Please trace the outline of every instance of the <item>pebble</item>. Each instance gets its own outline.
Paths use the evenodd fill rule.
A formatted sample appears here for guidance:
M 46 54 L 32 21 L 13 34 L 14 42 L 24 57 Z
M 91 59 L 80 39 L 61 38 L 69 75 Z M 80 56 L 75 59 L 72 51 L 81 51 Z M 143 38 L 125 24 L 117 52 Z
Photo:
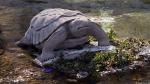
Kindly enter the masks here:
M 75 79 L 66 79 L 67 82 L 75 82 L 73 83 L 79 82 Z
M 51 67 L 46 67 L 42 68 L 42 71 L 46 73 L 50 73 L 54 71 L 55 70 Z
M 17 83 L 18 82 L 22 82 L 26 80 L 21 76 L 19 76 L 14 80 L 12 81 Z
M 82 71 L 78 72 L 76 76 L 77 76 L 78 79 L 82 79 L 86 78 L 89 74 L 89 73 L 85 71 Z
M 4 82 L 3 81 L 3 79 L 0 79 L 0 83 Z

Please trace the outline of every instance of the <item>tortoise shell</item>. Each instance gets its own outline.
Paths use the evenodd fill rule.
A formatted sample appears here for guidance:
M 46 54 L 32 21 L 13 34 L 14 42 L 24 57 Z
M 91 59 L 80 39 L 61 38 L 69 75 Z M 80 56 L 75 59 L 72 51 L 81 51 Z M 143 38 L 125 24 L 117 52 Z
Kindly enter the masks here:
M 33 17 L 30 23 L 30 24 L 29 28 L 25 34 L 25 38 L 29 40 L 33 45 L 42 43 L 44 41 L 50 37 L 58 28 L 62 28 L 60 26 L 67 22 L 72 20 L 77 19 L 84 17 L 85 19 L 85 15 L 82 13 L 78 11 L 74 11 L 66 9 L 56 8 L 54 9 L 48 9 L 44 10 L 38 14 Z

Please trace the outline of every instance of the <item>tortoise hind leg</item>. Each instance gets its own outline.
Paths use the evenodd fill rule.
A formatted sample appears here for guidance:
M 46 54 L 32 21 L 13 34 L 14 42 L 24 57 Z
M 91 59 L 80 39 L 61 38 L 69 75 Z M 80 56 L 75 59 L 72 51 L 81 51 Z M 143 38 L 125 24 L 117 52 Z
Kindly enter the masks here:
M 33 45 L 29 44 L 26 44 L 20 41 L 17 41 L 15 44 L 22 49 L 26 51 L 27 51 L 27 53 L 31 54 L 31 56 L 35 58 L 36 57 L 38 57 L 35 55 L 40 54 L 41 54 L 41 50 L 37 48 Z
M 62 26 L 52 34 L 45 42 L 42 50 L 42 54 L 38 57 L 35 59 L 35 61 L 38 65 L 43 66 L 41 65 L 51 64 L 56 61 L 57 61 L 58 56 L 55 56 L 54 52 L 55 48 L 56 50 L 58 46 L 65 41 L 67 36 L 65 28 Z M 40 61 L 40 65 L 39 63 Z

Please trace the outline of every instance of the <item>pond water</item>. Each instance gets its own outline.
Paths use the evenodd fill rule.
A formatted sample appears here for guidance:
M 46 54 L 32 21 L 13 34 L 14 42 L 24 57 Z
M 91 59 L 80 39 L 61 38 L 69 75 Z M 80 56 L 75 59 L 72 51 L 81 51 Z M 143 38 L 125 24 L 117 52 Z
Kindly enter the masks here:
M 136 12 L 124 14 L 116 17 L 115 20 L 114 24 L 112 29 L 114 30 L 119 38 L 139 38 L 147 40 L 150 40 L 150 23 L 149 25 L 150 21 L 150 11 L 144 11 L 140 12 Z M 110 78 L 111 82 L 111 83 L 108 84 L 115 84 L 119 82 L 121 84 L 150 84 L 150 68 L 146 68 L 145 70 L 138 71 L 134 73 L 130 74 L 127 74 L 123 77 L 117 76 Z M 150 66 L 146 66 L 149 67 L 150 67 Z M 102 84 L 101 82 L 100 84 Z
M 111 29 L 114 30 L 117 35 L 117 36 L 119 39 L 132 38 L 139 38 L 147 40 L 150 40 L 150 11 L 137 11 L 124 13 L 117 15 L 110 15 L 112 14 L 112 10 L 104 11 L 104 13 L 102 9 L 102 12 L 100 12 L 96 13 L 94 17 L 92 15 L 91 20 L 98 23 L 101 23 L 103 29 L 107 32 L 109 32 Z M 143 69 L 143 70 L 127 73 L 123 74 L 111 75 L 110 77 L 102 78 L 102 80 L 96 84 L 150 84 L 150 67 L 148 64 L 147 68 Z M 96 16 L 99 15 L 101 16 Z
M 116 32 L 117 36 L 121 39 L 122 38 L 136 37 L 141 38 L 148 40 L 150 40 L 150 11 L 144 10 L 140 11 L 128 12 L 120 14 L 115 15 L 111 14 L 115 11 L 109 10 L 99 10 L 98 13 L 94 13 L 97 12 L 94 10 L 92 10 L 89 12 L 93 14 L 91 15 L 89 14 L 93 20 L 94 21 L 102 24 L 103 29 L 108 32 L 112 29 Z M 15 7 L 12 11 L 12 9 L 7 9 L 4 14 L 2 12 L 0 20 L 3 28 L 2 28 L 4 35 L 5 36 L 11 41 L 9 45 L 12 44 L 14 45 L 14 38 L 18 39 L 23 33 L 22 34 L 22 29 L 25 28 L 27 23 L 25 22 L 29 22 L 29 21 L 26 16 L 28 16 L 28 18 L 31 18 L 31 14 L 29 10 L 26 10 L 27 12 L 24 13 L 25 10 L 22 10 L 18 9 L 17 11 Z M 150 66 L 145 66 L 147 67 L 143 69 L 138 71 L 126 73 L 116 74 L 101 78 L 100 81 L 97 82 L 93 80 L 85 80 L 81 82 L 80 81 L 77 83 L 75 80 L 74 84 L 97 84 L 150 84 Z M 39 72 L 41 71 L 36 68 L 35 70 L 31 64 L 30 57 L 29 59 L 28 57 L 26 61 L 24 61 L 25 58 L 19 59 L 21 58 L 17 58 L 15 52 L 18 54 L 18 51 L 14 50 L 13 52 L 14 54 L 12 55 L 16 58 L 13 58 L 11 54 L 9 54 L 8 58 L 12 59 L 13 61 L 14 62 L 10 62 L 10 64 L 20 63 L 17 65 L 19 68 L 21 67 L 16 73 L 17 73 L 16 76 L 13 76 L 16 74 L 14 74 L 10 76 L 15 77 L 17 76 L 20 78 L 20 76 L 18 76 L 18 73 L 20 71 L 19 75 L 24 75 L 21 71 L 28 68 L 32 68 L 34 70 L 31 72 Z M 38 81 L 34 79 L 33 74 L 29 75 L 29 76 L 25 78 L 29 79 L 24 81 L 35 81 L 34 84 L 36 83 L 39 84 L 43 83 L 43 80 L 39 82 L 39 79 Z M 47 80 L 53 81 L 49 79 L 51 78 L 46 78 L 48 79 L 44 82 L 47 83 Z M 8 71 L 5 72 L 7 72 L 13 68 L 9 68 L 8 66 Z M 3 78 L 6 76 L 1 75 L 0 76 L 1 77 Z M 8 56 L 2 56 L 6 59 L 7 57 Z M 61 82 L 65 82 L 64 79 L 63 81 L 59 81 Z M 18 14 L 22 14 L 23 12 L 23 16 Z M 14 61 L 14 60 L 21 60 L 19 61 Z M 13 69 L 17 69 L 16 66 Z M 2 81 L 0 77 L 0 83 Z M 65 84 L 67 83 L 63 83 L 61 84 Z M 84 1 L 86 0 L 81 0 Z M 21 30 L 20 28 L 21 25 Z M 23 32 L 25 31 L 24 29 Z M 10 61 L 12 60 L 7 60 Z M 22 67 L 21 66 L 19 65 L 22 65 Z M 6 75 L 7 77 L 7 74 L 5 74 Z
M 124 14 L 120 16 L 116 17 L 116 21 L 114 25 L 114 29 L 120 38 L 121 37 L 135 37 L 143 39 L 145 39 L 149 40 L 150 38 L 150 11 L 145 11 L 141 12 L 136 12 Z
M 150 26 L 150 11 L 136 11 L 127 13 L 123 13 L 118 15 L 109 15 L 113 13 L 113 11 L 111 10 L 107 10 L 105 11 L 101 11 L 95 14 L 96 16 L 91 18 L 94 22 L 100 23 L 102 24 L 102 28 L 107 31 L 108 33 L 110 29 L 114 30 L 118 37 L 121 38 L 129 38 L 133 37 L 138 38 L 149 40 L 150 38 L 150 30 L 149 32 Z M 100 16 L 97 16 L 98 14 Z

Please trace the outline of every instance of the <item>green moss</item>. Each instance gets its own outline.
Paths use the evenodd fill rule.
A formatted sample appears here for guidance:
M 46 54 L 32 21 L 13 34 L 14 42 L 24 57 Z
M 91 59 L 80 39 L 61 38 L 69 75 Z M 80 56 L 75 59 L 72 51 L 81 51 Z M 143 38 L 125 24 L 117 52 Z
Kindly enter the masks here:
M 135 57 L 137 53 L 137 50 L 142 47 L 150 44 L 146 41 L 141 39 L 130 38 L 125 40 L 115 40 L 117 39 L 113 38 L 113 45 L 115 45 L 117 47 L 115 52 L 97 52 L 96 54 L 92 53 L 88 53 L 87 55 L 80 58 L 81 59 L 69 60 L 63 60 L 63 59 L 59 62 L 54 65 L 56 69 L 57 67 L 58 69 L 58 70 L 67 72 L 68 71 L 72 71 L 72 73 L 75 73 L 79 71 L 84 70 L 92 73 L 92 77 L 100 77 L 98 76 L 101 75 L 97 73 L 102 71 L 107 69 L 106 68 L 110 67 L 114 68 L 118 67 L 116 68 L 121 68 L 126 66 L 130 64 L 132 61 L 136 60 Z M 96 79 L 98 78 L 94 78 Z
M 116 32 L 111 29 L 108 33 L 108 38 L 109 36 L 110 41 L 114 41 L 117 37 L 116 33 L 114 33 Z
M 96 38 L 92 37 L 94 36 L 89 36 L 89 40 L 90 42 L 95 41 L 96 41 Z

